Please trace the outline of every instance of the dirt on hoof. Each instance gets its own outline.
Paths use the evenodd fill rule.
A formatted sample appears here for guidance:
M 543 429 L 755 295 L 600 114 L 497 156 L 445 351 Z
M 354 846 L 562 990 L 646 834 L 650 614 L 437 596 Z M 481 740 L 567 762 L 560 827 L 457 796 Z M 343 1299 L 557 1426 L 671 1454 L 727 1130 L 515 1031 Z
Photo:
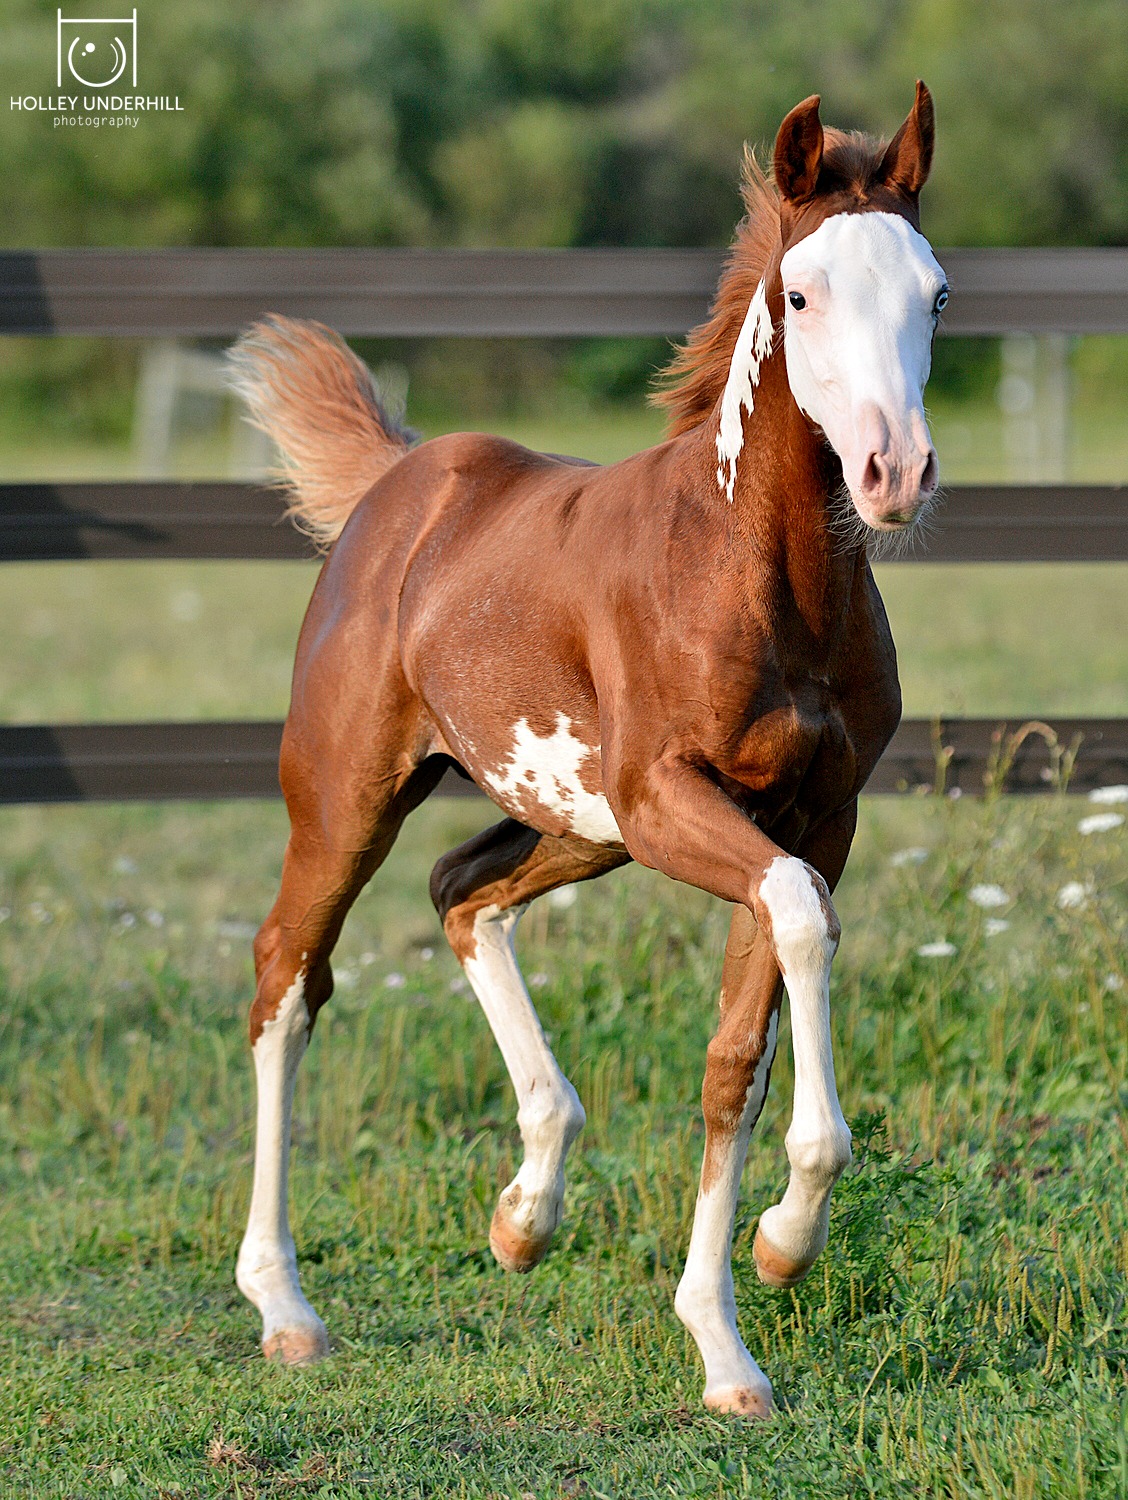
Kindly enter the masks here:
M 505 1270 L 520 1274 L 527 1274 L 544 1258 L 551 1242 L 551 1237 L 541 1241 L 532 1240 L 515 1231 L 499 1203 L 492 1218 L 489 1240 L 491 1250 L 496 1260 Z
M 733 1386 L 704 1394 L 704 1404 L 710 1410 L 757 1420 L 768 1420 L 773 1414 L 775 1409 L 770 1391 L 761 1391 L 745 1386 Z
M 802 1282 L 810 1271 L 810 1265 L 803 1266 L 784 1255 L 758 1229 L 754 1238 L 753 1252 L 758 1278 L 764 1284 L 775 1289 L 788 1289 Z
M 266 1358 L 293 1367 L 313 1364 L 328 1356 L 330 1351 L 327 1335 L 323 1329 L 300 1328 L 289 1330 L 282 1330 L 263 1342 L 263 1352 Z

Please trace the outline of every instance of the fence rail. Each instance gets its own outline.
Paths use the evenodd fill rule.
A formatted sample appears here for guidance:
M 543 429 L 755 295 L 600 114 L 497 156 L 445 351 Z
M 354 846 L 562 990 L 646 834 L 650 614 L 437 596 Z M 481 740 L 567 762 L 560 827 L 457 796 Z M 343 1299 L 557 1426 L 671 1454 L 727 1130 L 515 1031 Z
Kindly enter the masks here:
M 264 721 L 55 725 L 51 726 L 0 726 L 0 803 L 259 798 L 279 796 L 278 761 L 282 724 Z M 1065 780 L 1069 792 L 1085 792 L 1114 783 L 1128 783 L 1128 719 L 1067 719 L 1035 724 L 987 719 L 904 720 L 866 789 L 879 793 L 941 791 L 975 795 L 993 785 L 1012 793 L 1040 794 L 1058 790 Z M 448 795 L 480 795 L 473 784 L 450 770 L 437 790 Z
M 285 520 L 284 505 L 276 489 L 235 482 L 117 482 L 0 484 L 0 561 L 223 559 L 286 561 L 314 555 L 306 539 Z M 1087 562 L 1128 561 L 1128 486 L 969 486 L 954 486 L 929 522 L 927 534 L 898 560 L 933 562 Z
M 710 250 L 615 249 L 537 250 L 210 249 L 84 250 L 0 252 L 0 333 L 229 337 L 267 310 L 322 320 L 349 336 L 476 336 L 678 335 L 701 319 L 715 288 L 724 253 Z M 949 249 L 938 252 L 954 290 L 942 325 L 951 334 L 1128 332 L 1128 249 L 1066 249 Z
M 317 318 L 352 336 L 545 336 L 681 334 L 705 313 L 721 267 L 721 252 L 692 250 L 455 251 L 202 250 L 0 252 L 0 334 L 228 337 L 267 310 Z M 284 520 L 277 492 L 247 483 L 121 483 L 0 484 L 0 562 L 90 559 L 299 559 L 311 555 L 305 540 Z M 278 722 L 0 726 L 0 803 L 277 796 Z M 1009 726 L 996 719 L 904 722 L 868 786 L 878 792 L 938 789 L 971 794 L 999 784 L 1014 792 L 1081 791 L 1128 781 L 1128 720 L 1055 719 L 1052 725 Z M 952 334 L 1128 332 L 1128 249 L 958 250 L 939 253 L 955 289 L 944 326 Z M 913 560 L 944 562 L 1128 561 L 1128 508 L 1124 486 L 965 486 L 954 488 Z M 474 788 L 451 772 L 439 790 L 474 795 Z

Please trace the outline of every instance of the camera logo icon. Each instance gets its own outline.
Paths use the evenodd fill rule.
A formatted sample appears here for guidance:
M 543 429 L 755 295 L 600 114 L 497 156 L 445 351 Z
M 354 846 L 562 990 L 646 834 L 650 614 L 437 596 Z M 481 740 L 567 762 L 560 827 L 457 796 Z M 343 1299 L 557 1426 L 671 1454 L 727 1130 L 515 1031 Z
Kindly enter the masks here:
M 133 9 L 132 16 L 118 19 L 65 17 L 60 8 L 57 13 L 57 84 L 62 87 L 65 74 L 88 88 L 105 88 L 117 83 L 130 67 L 132 86 L 137 85 L 137 10 Z

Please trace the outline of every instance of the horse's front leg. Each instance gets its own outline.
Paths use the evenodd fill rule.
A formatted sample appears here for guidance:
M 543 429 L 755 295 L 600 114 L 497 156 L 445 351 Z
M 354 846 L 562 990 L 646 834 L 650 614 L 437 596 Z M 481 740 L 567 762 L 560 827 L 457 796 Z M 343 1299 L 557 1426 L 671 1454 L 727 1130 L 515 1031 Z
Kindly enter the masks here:
M 850 1160 L 850 1132 L 843 1117 L 837 1093 L 830 1027 L 829 982 L 830 962 L 837 944 L 837 931 L 823 943 L 774 938 L 790 1004 L 795 1075 L 793 1115 L 785 1140 L 791 1171 L 783 1200 L 762 1213 L 753 1248 L 759 1279 L 772 1287 L 789 1288 L 803 1279 L 827 1242 L 832 1187 Z M 857 802 L 821 827 L 803 846 L 803 853 L 833 890 L 845 864 L 856 824 Z M 778 894 L 767 897 L 778 905 L 794 903 L 782 883 Z
M 675 1301 L 678 1316 L 691 1333 L 701 1353 L 706 1369 L 705 1404 L 713 1408 L 767 1417 L 773 1404 L 770 1383 L 745 1347 L 738 1332 L 731 1257 L 734 1216 L 747 1146 L 766 1096 L 775 1047 L 782 983 L 772 948 L 746 907 L 734 908 L 725 958 L 720 1004 L 720 1025 L 708 1049 L 702 1103 L 706 1129 L 706 1143 L 690 1247 Z
M 630 851 L 637 860 L 741 905 L 727 951 L 721 1027 L 710 1051 L 703 1096 L 707 1130 L 706 1150 L 689 1257 L 676 1300 L 677 1311 L 696 1340 L 706 1368 L 705 1402 L 716 1409 L 766 1417 L 772 1410 L 771 1384 L 743 1345 L 737 1330 L 731 1266 L 732 1226 L 741 1173 L 751 1130 L 762 1106 L 774 1048 L 780 974 L 788 985 L 796 1039 L 796 1114 L 788 1140 L 795 1190 L 780 1208 L 784 1247 L 764 1239 L 777 1253 L 785 1273 L 797 1279 L 824 1244 L 830 1188 L 850 1157 L 850 1135 L 838 1105 L 829 1046 L 829 968 L 841 933 L 826 880 L 815 865 L 785 854 L 704 774 L 685 762 L 667 761 L 654 765 L 641 788 L 632 785 L 630 804 L 615 809 Z M 807 851 L 836 881 L 848 852 L 854 810 L 838 830 L 811 842 Z

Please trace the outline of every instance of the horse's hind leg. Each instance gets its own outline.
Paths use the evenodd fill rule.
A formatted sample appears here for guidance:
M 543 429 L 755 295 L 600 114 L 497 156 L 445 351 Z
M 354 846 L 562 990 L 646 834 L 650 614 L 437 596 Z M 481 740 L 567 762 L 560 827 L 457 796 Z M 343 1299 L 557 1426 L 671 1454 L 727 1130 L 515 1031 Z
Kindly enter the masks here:
M 329 1352 L 325 1327 L 301 1291 L 287 1207 L 291 1112 L 296 1074 L 318 1010 L 333 991 L 329 958 L 352 902 L 391 848 L 405 815 L 431 791 L 443 769 L 438 762 L 379 776 L 373 766 L 351 778 L 328 778 L 325 766 L 284 746 L 283 775 L 292 822 L 278 897 L 255 942 L 257 989 L 249 1020 L 258 1091 L 255 1161 L 251 1208 L 235 1274 L 240 1289 L 263 1315 L 263 1353 L 291 1364 L 311 1362 Z
M 431 893 L 449 941 L 481 1004 L 502 1053 L 517 1096 L 519 1123 L 525 1155 L 516 1179 L 501 1193 L 491 1226 L 490 1245 L 496 1259 L 507 1271 L 528 1272 L 543 1258 L 562 1215 L 565 1156 L 586 1120 L 577 1094 L 555 1060 L 521 976 L 512 944 L 516 924 L 528 903 L 551 888 L 597 876 L 627 861 L 626 852 L 574 839 L 543 836 L 513 820 L 506 820 L 457 848 L 438 862 L 431 877 Z

